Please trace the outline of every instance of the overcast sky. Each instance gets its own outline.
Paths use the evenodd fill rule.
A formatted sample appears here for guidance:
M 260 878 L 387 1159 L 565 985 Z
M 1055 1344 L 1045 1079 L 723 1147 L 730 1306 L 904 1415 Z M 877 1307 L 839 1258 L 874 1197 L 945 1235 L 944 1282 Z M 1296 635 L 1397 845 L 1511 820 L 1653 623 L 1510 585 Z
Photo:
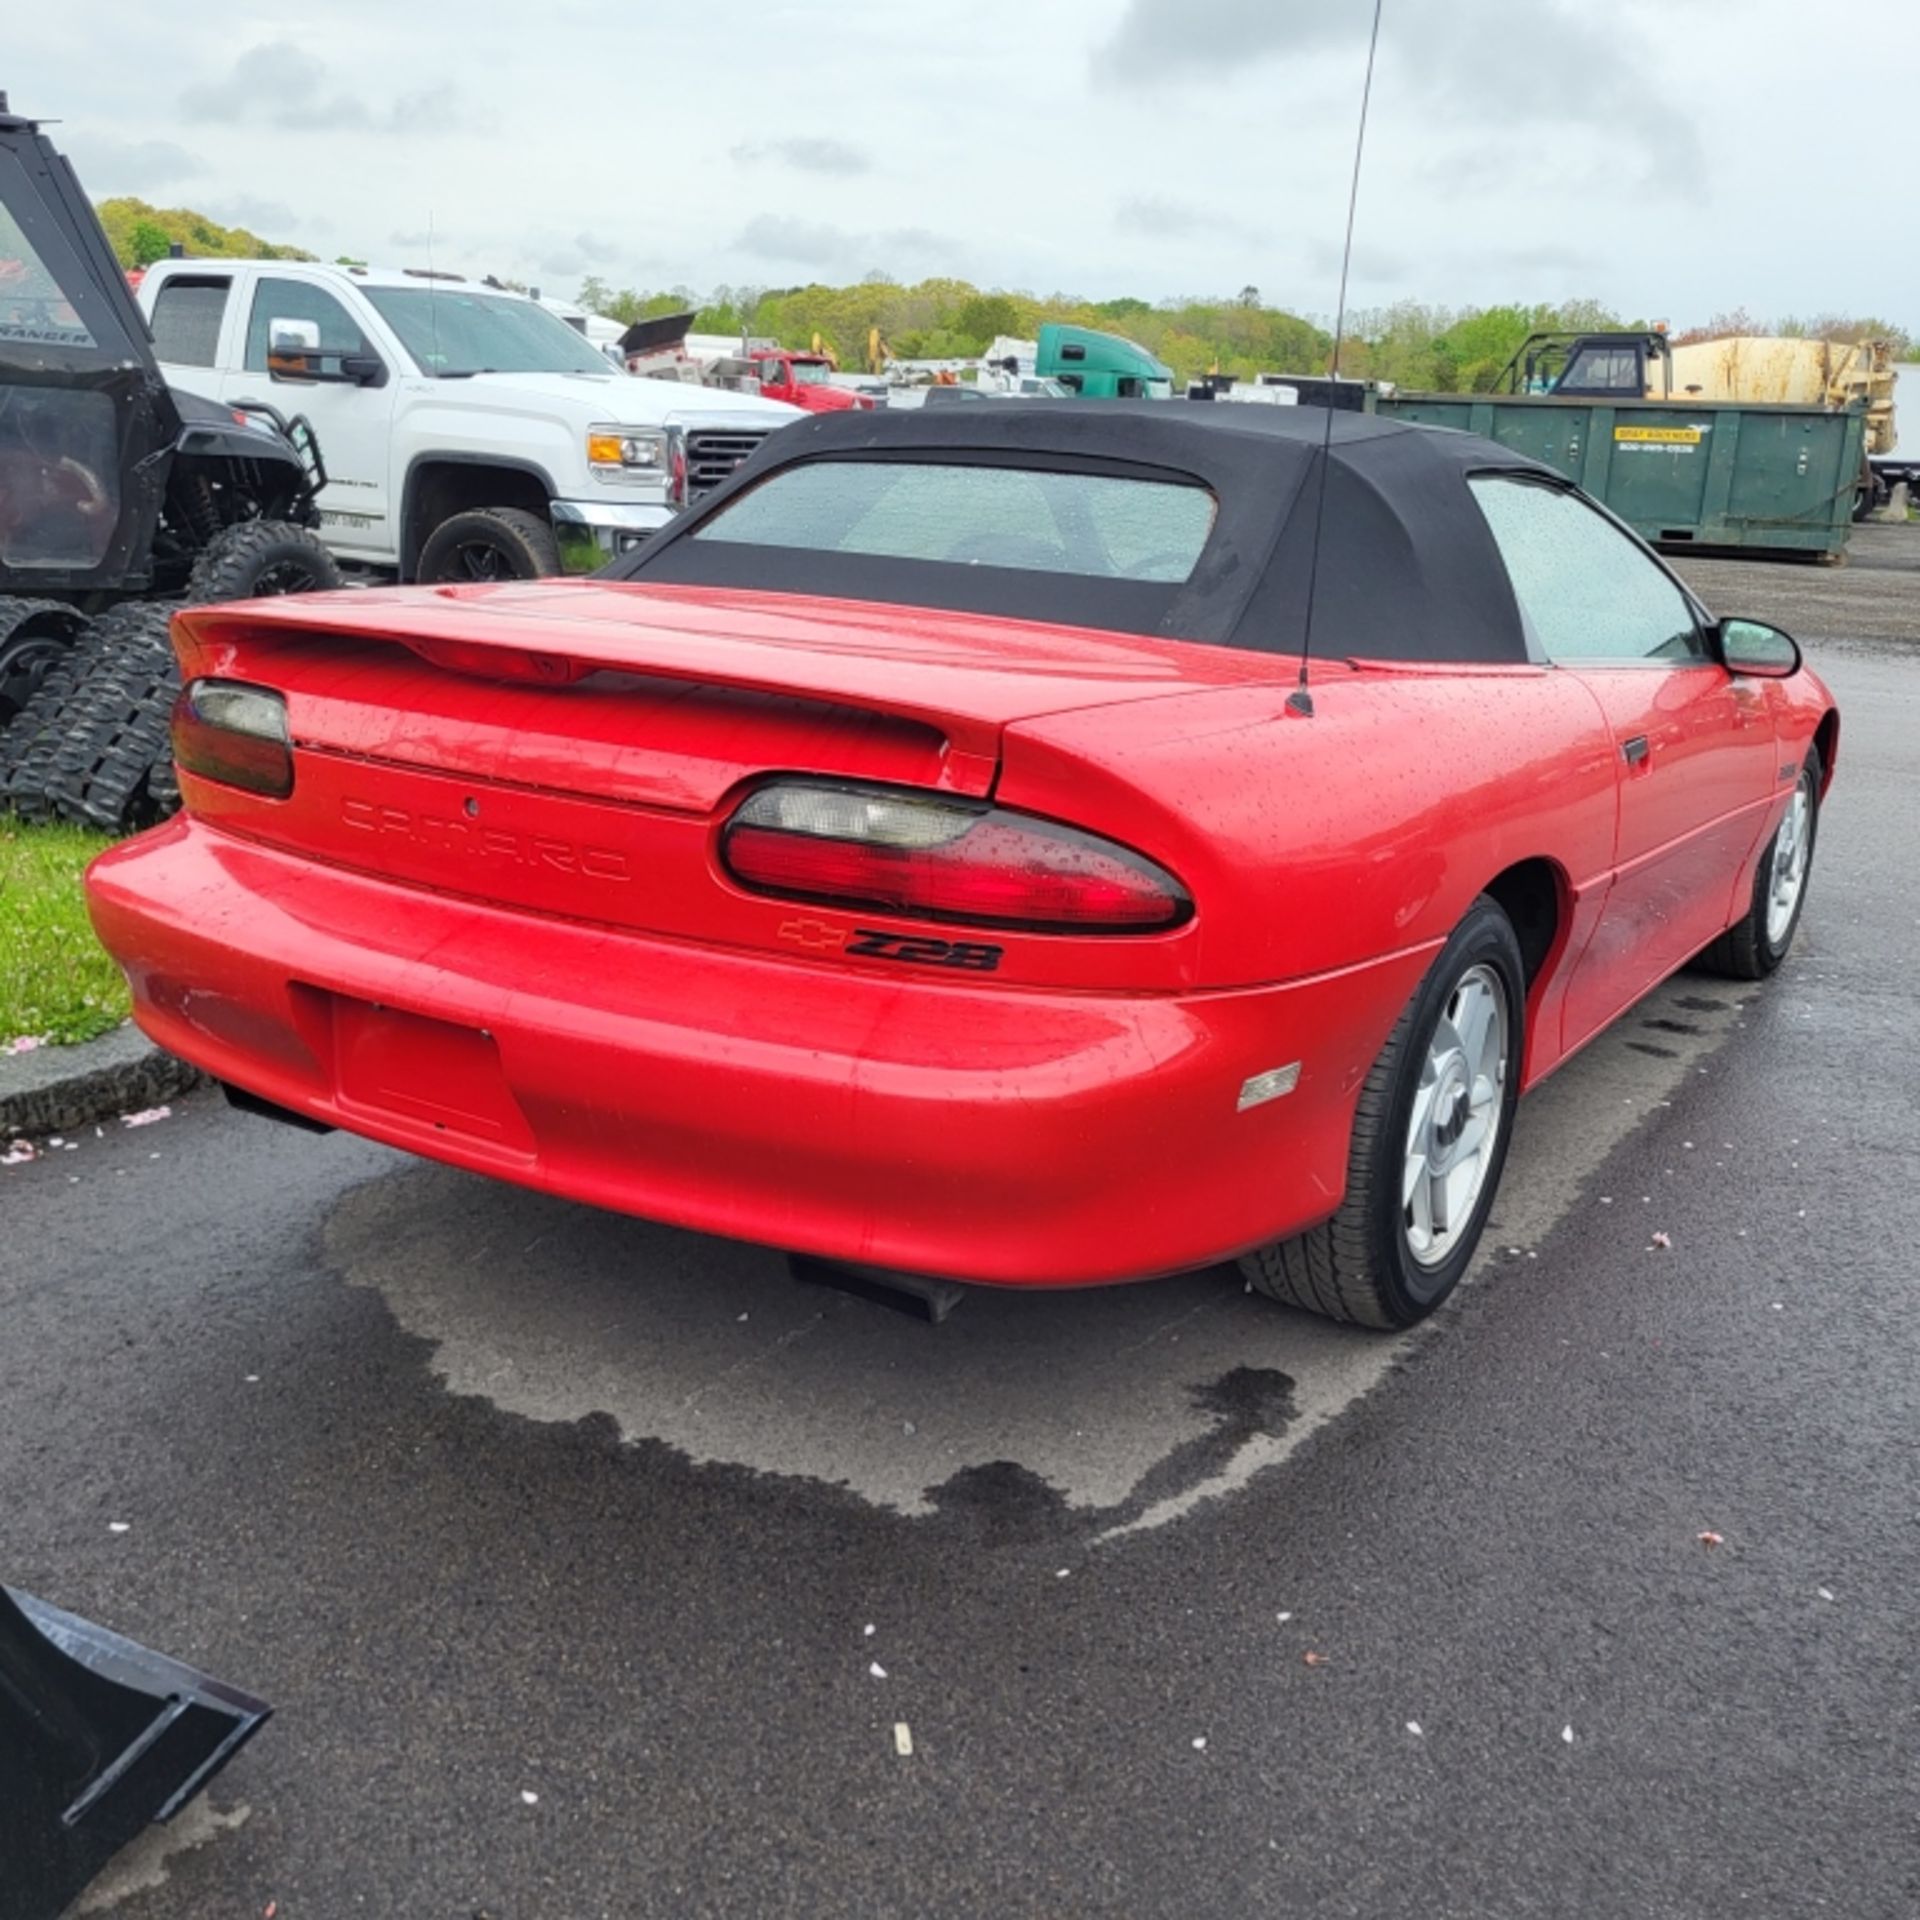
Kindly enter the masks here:
M 1258 286 L 1269 303 L 1331 313 L 1371 0 L 981 0 L 929 9 L 893 0 L 738 0 L 737 5 L 466 0 L 454 8 L 327 0 L 276 10 L 201 0 L 192 9 L 137 0 L 11 7 L 3 72 L 15 111 L 53 117 L 89 191 L 189 205 L 323 254 L 423 264 L 430 226 L 437 265 L 515 276 L 569 294 L 586 272 L 645 289 L 955 274 L 989 286 L 1154 298 Z M 1743 304 L 1759 315 L 1869 310 L 1920 330 L 1920 206 L 1903 178 L 1920 91 L 1920 8 L 1904 0 L 1837 12 L 1802 0 L 1387 0 L 1355 254 L 1355 302 L 1600 298 L 1631 315 L 1685 322 Z

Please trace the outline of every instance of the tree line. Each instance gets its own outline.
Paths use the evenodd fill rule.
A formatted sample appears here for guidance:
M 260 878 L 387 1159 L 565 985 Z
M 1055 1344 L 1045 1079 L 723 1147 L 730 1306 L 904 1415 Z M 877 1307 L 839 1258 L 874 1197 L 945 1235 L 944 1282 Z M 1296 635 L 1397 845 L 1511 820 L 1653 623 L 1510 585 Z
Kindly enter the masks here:
M 722 286 L 703 296 L 684 286 L 658 291 L 616 290 L 595 276 L 583 283 L 578 300 L 586 309 L 623 323 L 684 310 L 695 311 L 695 331 L 769 338 L 790 349 L 821 345 L 845 367 L 863 366 L 876 332 L 885 352 L 902 359 L 977 358 L 1000 335 L 1031 339 L 1050 320 L 1123 334 L 1164 361 L 1182 381 L 1213 371 L 1247 378 L 1261 371 L 1319 372 L 1330 366 L 1334 339 L 1323 319 L 1265 304 L 1255 286 L 1225 298 L 1194 297 L 1156 302 L 1127 297 L 1094 302 L 1066 294 L 984 291 L 962 280 L 940 278 L 905 286 L 875 275 L 853 285 L 767 288 Z M 1340 352 L 1340 372 L 1424 391 L 1487 391 L 1529 333 L 1545 330 L 1597 330 L 1648 325 L 1593 298 L 1565 302 L 1451 307 L 1409 300 L 1351 314 Z M 1829 315 L 1764 323 L 1741 311 L 1718 316 L 1678 337 L 1695 340 L 1739 332 L 1796 334 L 1840 340 L 1890 339 L 1899 358 L 1912 358 L 1917 343 L 1907 331 L 1877 318 Z
M 1249 377 L 1261 371 L 1320 372 L 1331 364 L 1334 342 L 1324 319 L 1266 303 L 1251 284 L 1232 296 L 1090 301 L 1074 294 L 983 290 L 957 278 L 935 278 L 904 286 L 876 273 L 851 286 L 722 286 L 702 296 L 684 286 L 655 291 L 616 288 L 592 276 L 579 289 L 582 307 L 621 322 L 692 309 L 697 331 L 769 338 L 788 348 L 825 347 L 844 368 L 864 367 L 876 335 L 883 354 L 905 359 L 961 359 L 981 356 L 996 337 L 1030 338 L 1049 320 L 1124 334 L 1167 364 L 1182 382 L 1209 371 Z M 1644 325 L 1591 298 L 1557 303 L 1449 307 L 1409 300 L 1351 314 L 1340 352 L 1340 372 L 1424 391 L 1486 391 L 1530 332 Z M 145 267 L 180 244 L 190 256 L 311 260 L 314 255 L 187 209 L 160 209 L 132 196 L 100 201 L 97 211 L 123 267 Z M 1682 342 L 1741 333 L 1786 334 L 1841 340 L 1888 339 L 1902 361 L 1920 354 L 1915 334 L 1877 317 L 1825 314 L 1764 322 L 1739 308 L 1675 335 Z
M 102 199 L 95 209 L 122 268 L 143 268 L 167 256 L 176 243 L 190 256 L 311 260 L 317 256 L 296 247 L 272 244 L 244 227 L 223 225 L 189 209 L 160 209 L 131 196 Z

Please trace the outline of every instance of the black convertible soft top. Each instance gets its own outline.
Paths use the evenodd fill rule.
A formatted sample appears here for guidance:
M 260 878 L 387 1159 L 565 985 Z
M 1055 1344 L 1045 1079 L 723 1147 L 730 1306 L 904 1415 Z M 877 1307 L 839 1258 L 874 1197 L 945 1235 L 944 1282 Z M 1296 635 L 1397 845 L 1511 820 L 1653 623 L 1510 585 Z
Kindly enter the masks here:
M 778 591 L 946 608 L 1208 642 L 1273 653 L 1299 653 L 1306 634 L 1309 581 L 1314 582 L 1312 645 L 1315 656 L 1516 663 L 1529 657 L 1521 616 L 1499 551 L 1466 483 L 1470 473 L 1509 470 L 1565 487 L 1556 472 L 1477 436 L 1335 411 L 1313 408 L 1224 404 L 1034 400 L 967 408 L 819 415 L 775 432 L 734 476 L 607 575 L 639 581 Z M 692 538 L 744 491 L 801 462 L 901 460 L 1095 472 L 1201 485 L 1218 501 L 1214 524 L 1193 574 L 1180 585 Z M 1320 555 L 1314 564 L 1315 519 L 1321 519 Z M 1318 474 L 1327 460 L 1323 515 Z

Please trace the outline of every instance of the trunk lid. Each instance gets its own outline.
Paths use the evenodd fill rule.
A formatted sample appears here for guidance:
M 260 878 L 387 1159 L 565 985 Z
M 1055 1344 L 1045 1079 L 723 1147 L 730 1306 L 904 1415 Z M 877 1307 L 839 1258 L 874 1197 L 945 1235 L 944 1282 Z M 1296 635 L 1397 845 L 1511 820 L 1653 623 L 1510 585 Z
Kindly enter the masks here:
M 824 737 L 842 743 L 855 734 L 884 764 L 816 768 L 919 781 L 975 796 L 990 793 L 1006 726 L 1048 713 L 1271 680 L 1283 662 L 1217 647 L 961 614 L 684 587 L 549 581 L 492 586 L 372 591 L 194 609 L 175 624 L 184 672 L 258 679 L 287 693 L 295 741 L 309 748 L 566 792 L 704 812 L 748 771 L 801 768 Z
M 747 786 L 772 773 L 806 773 L 988 797 L 995 788 L 1005 728 L 1045 714 L 1273 680 L 1293 662 L 1199 645 L 936 612 L 640 584 L 544 582 L 504 586 L 356 592 L 192 609 L 175 622 L 183 674 L 254 681 L 284 694 L 295 753 L 294 793 L 279 801 L 187 777 L 187 803 L 196 817 L 275 846 L 400 882 L 516 908 L 726 944 L 790 950 L 812 923 L 791 904 L 745 892 L 727 877 L 716 855 L 720 828 Z

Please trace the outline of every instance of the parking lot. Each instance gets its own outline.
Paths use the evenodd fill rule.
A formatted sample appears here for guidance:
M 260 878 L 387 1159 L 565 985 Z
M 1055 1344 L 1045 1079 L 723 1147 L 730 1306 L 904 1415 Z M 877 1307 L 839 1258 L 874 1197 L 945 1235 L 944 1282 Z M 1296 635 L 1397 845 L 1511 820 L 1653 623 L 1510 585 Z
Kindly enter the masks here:
M 1764 989 L 1681 975 L 1531 1098 L 1475 1281 L 1418 1334 L 1394 1340 L 1313 1322 L 1251 1298 L 1225 1269 L 1112 1292 L 971 1295 L 941 1327 L 794 1281 L 777 1255 L 593 1212 L 333 1136 L 309 1139 L 190 1096 L 160 1125 L 95 1133 L 5 1175 L 0 1267 L 0 1560 L 10 1578 L 265 1693 L 280 1715 L 198 1808 L 122 1860 L 81 1909 L 150 1920 L 366 1914 L 529 1920 L 704 1914 L 1911 1914 L 1920 1903 L 1911 1596 L 1920 1579 L 1911 1247 L 1920 1227 L 1911 1084 L 1920 1017 L 1897 961 L 1920 921 L 1898 880 L 1920 852 L 1909 800 L 1920 771 L 1920 528 L 1864 528 L 1848 569 L 1693 563 L 1711 601 L 1788 624 L 1840 695 L 1847 727 L 1801 946 Z

